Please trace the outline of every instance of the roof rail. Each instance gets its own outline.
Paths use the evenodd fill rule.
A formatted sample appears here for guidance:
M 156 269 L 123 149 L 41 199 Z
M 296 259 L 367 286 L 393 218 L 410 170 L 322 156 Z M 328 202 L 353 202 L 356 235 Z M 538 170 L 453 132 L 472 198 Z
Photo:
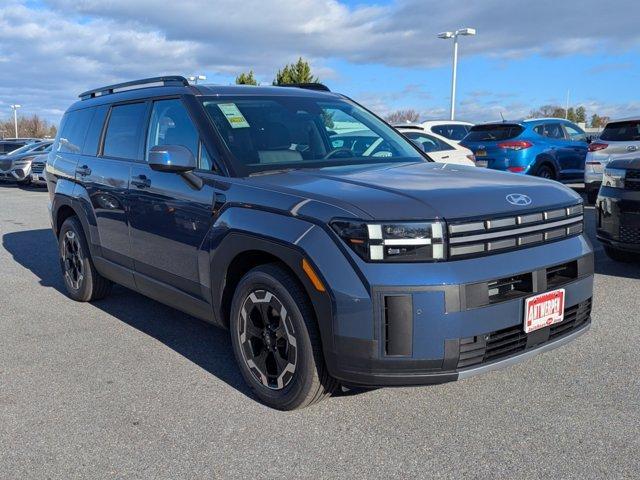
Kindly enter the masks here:
M 316 82 L 311 83 L 302 83 L 280 84 L 275 86 L 290 87 L 306 89 L 310 90 L 323 91 L 330 92 L 331 91 L 326 85 Z
M 107 86 L 87 91 L 80 94 L 79 97 L 84 100 L 110 94 L 116 93 L 116 90 L 129 90 L 139 86 L 148 86 L 151 84 L 162 84 L 162 86 L 189 86 L 189 83 L 187 79 L 181 76 L 161 76 L 131 81 Z

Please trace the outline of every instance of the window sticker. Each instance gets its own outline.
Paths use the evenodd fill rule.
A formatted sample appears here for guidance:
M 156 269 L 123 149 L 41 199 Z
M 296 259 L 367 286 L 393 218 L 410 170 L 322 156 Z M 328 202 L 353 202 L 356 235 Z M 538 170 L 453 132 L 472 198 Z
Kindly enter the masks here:
M 222 112 L 225 116 L 229 123 L 232 128 L 247 128 L 251 126 L 249 124 L 238 108 L 235 103 L 227 103 L 225 104 L 218 104 L 218 106 Z

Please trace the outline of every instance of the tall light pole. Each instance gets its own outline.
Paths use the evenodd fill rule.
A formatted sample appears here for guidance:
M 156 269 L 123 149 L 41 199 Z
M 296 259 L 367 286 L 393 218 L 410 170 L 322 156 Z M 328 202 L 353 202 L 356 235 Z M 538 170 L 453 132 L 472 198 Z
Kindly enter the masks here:
M 14 115 L 15 137 L 19 139 L 18 132 L 17 112 L 17 110 L 22 106 L 18 104 L 12 104 L 14 105 L 10 105 L 10 107 L 13 111 Z
M 453 38 L 454 43 L 453 48 L 453 57 L 452 76 L 451 95 L 450 119 L 454 121 L 455 115 L 455 105 L 456 91 L 457 71 L 458 49 L 458 36 L 471 36 L 476 35 L 476 29 L 472 28 L 463 28 L 453 32 L 449 31 L 440 33 L 436 37 L 443 39 L 449 39 Z
M 207 79 L 208 78 L 204 75 L 193 75 L 186 78 L 190 81 L 188 82 L 192 82 L 197 85 L 199 80 L 203 81 Z

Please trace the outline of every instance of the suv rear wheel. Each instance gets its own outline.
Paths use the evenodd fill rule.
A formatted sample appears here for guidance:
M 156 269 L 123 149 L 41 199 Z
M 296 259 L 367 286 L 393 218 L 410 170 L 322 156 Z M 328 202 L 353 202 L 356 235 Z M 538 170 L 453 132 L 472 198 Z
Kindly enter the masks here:
M 65 220 L 59 232 L 59 257 L 65 285 L 69 296 L 76 301 L 87 302 L 104 298 L 111 291 L 112 283 L 97 272 L 90 257 L 89 248 L 81 224 L 77 217 L 70 217 Z
M 556 176 L 554 170 L 549 166 L 545 164 L 542 164 L 536 171 L 535 176 L 548 179 L 555 180 Z
M 230 324 L 231 336 L 234 353 L 243 377 L 257 397 L 268 406 L 282 410 L 291 410 L 308 406 L 330 395 L 337 386 L 337 382 L 329 375 L 324 362 L 320 337 L 309 299 L 295 278 L 278 264 L 269 264 L 254 268 L 243 277 L 237 286 L 232 303 Z

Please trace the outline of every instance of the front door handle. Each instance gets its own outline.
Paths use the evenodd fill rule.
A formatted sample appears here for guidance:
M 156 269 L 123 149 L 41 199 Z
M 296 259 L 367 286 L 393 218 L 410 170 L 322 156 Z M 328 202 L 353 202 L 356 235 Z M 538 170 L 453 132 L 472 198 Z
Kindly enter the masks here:
M 140 189 L 149 188 L 151 185 L 151 180 L 144 175 L 140 175 L 136 177 L 135 177 L 131 180 L 131 184 Z
M 80 175 L 81 176 L 87 176 L 91 175 L 91 169 L 86 165 L 82 165 L 84 166 L 78 167 L 76 169 L 76 174 Z

